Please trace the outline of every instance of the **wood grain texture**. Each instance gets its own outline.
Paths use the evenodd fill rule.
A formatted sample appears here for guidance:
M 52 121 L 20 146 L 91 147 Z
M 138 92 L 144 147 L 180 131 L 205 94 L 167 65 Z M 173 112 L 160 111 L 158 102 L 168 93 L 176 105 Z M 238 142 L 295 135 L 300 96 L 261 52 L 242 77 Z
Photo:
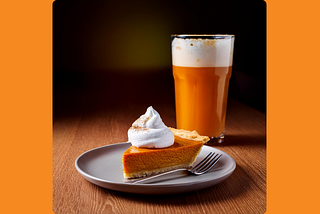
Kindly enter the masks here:
M 54 118 L 53 143 L 53 211 L 58 214 L 83 213 L 166 213 L 187 213 L 242 213 L 246 214 L 255 213 L 265 213 L 266 209 L 266 151 L 265 114 L 229 98 L 226 126 L 226 141 L 221 144 L 210 145 L 227 153 L 235 159 L 237 166 L 234 172 L 229 178 L 217 185 L 206 189 L 182 194 L 168 195 L 141 195 L 131 194 L 105 189 L 92 184 L 83 178 L 75 169 L 74 162 L 79 155 L 90 149 L 106 145 L 127 141 L 127 130 L 135 119 L 146 111 L 147 105 L 152 105 L 160 114 L 166 125 L 175 127 L 174 99 L 168 98 L 168 102 L 159 102 L 148 104 L 142 100 L 138 102 L 125 101 L 112 103 L 108 100 L 103 101 L 103 96 L 98 95 L 94 98 L 86 97 L 95 104 L 93 105 L 83 102 L 82 108 L 77 111 L 56 114 Z M 161 101 L 165 101 L 164 97 Z

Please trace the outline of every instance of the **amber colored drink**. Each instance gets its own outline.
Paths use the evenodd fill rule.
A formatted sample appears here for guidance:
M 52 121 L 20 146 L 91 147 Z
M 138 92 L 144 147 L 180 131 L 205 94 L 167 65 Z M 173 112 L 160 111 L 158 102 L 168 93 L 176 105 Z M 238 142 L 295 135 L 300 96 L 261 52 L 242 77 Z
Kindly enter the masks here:
M 229 80 L 231 76 L 233 57 L 234 35 L 222 34 L 204 34 L 200 35 L 184 34 L 171 35 L 173 76 L 175 83 L 176 123 L 177 128 L 191 131 L 195 130 L 201 135 L 205 135 L 210 137 L 212 142 L 216 142 L 220 143 L 224 141 L 225 133 L 226 110 L 228 95 Z
M 229 80 L 231 76 L 232 66 L 226 67 L 188 67 L 174 66 L 173 64 L 173 73 L 175 84 L 176 119 L 177 129 L 196 130 L 199 134 L 214 137 L 220 136 L 224 131 L 226 115 L 226 109 L 228 93 Z

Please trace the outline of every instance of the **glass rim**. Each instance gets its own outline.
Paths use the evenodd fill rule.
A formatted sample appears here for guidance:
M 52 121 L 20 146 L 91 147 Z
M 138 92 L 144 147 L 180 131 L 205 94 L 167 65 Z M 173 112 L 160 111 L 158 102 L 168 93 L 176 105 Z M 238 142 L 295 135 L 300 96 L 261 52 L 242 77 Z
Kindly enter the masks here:
M 227 38 L 225 37 L 229 38 L 233 38 L 236 36 L 233 34 L 171 34 L 171 37 L 184 38 Z

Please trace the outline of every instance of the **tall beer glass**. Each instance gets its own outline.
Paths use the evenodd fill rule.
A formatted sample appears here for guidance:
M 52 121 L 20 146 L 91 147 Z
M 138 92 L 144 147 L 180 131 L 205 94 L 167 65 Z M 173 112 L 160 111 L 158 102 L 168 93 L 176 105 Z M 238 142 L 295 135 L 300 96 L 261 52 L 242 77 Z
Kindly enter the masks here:
M 234 39 L 234 35 L 171 35 L 172 47 L 172 63 L 175 88 L 176 120 L 177 128 L 191 131 L 196 130 L 199 134 L 208 136 L 220 143 L 224 141 L 226 112 L 228 94 L 229 80 L 231 76 L 233 56 Z

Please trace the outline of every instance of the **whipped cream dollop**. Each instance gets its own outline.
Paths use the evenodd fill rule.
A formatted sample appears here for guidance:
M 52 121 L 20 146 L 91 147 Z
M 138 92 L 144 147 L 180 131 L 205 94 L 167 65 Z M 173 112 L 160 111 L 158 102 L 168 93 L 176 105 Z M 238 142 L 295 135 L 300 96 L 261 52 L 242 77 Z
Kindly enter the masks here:
M 154 110 L 152 106 L 147 109 L 146 113 L 136 120 L 128 130 L 128 139 L 131 144 L 136 147 L 143 148 L 164 148 L 173 145 L 174 141 L 174 135 L 172 131 L 164 124 L 158 112 Z

